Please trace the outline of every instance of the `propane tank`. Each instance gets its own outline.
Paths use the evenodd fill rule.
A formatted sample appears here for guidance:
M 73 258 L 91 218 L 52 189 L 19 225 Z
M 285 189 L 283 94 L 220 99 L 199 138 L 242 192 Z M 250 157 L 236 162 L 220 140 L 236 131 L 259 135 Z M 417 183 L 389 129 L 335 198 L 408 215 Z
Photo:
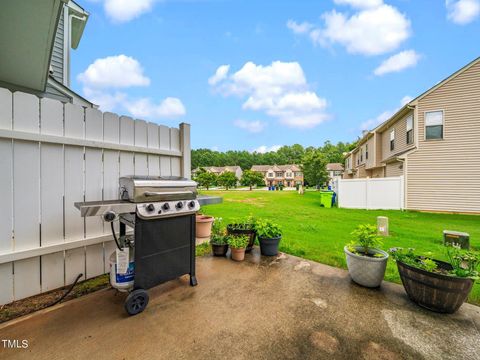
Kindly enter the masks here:
M 117 250 L 112 253 L 109 259 L 110 261 L 110 282 L 111 286 L 120 291 L 128 291 L 132 289 L 134 284 L 134 272 L 135 274 L 134 265 L 134 246 L 129 247 L 129 253 L 128 268 L 126 273 L 122 274 L 117 272 L 116 253 Z

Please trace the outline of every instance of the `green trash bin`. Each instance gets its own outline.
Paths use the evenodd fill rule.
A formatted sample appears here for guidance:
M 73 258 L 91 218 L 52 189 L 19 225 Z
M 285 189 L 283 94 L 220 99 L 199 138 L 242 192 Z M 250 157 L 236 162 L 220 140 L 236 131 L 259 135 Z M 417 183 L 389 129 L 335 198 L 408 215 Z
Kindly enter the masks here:
M 331 208 L 332 206 L 332 200 L 334 192 L 332 191 L 320 191 L 320 205 L 323 207 L 327 208 Z

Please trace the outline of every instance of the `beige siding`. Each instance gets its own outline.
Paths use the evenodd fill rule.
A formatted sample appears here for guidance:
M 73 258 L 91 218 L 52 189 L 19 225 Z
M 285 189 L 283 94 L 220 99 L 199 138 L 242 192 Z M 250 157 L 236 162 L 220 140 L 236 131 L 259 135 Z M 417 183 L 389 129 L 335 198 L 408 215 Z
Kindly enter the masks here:
M 377 167 L 379 168 L 375 168 L 371 170 L 370 171 L 370 177 L 373 178 L 381 178 L 385 177 L 384 171 L 384 167 Z
M 382 165 L 381 162 L 383 157 L 382 154 L 382 137 L 383 137 L 381 133 L 375 133 L 375 138 L 376 136 L 375 143 L 375 164 L 376 166 L 380 166 Z
M 420 100 L 418 106 L 418 150 L 408 156 L 407 193 L 407 205 L 409 209 L 444 211 L 471 212 L 480 213 L 480 148 L 479 144 L 480 134 L 480 62 L 476 64 Z M 424 141 L 424 111 L 444 110 L 444 140 Z
M 364 144 L 365 149 L 364 153 L 365 159 L 366 168 L 370 168 L 375 166 L 375 147 L 374 138 L 373 136 L 366 142 L 365 146 Z M 367 145 L 368 147 L 368 159 L 366 159 L 366 155 Z
M 406 121 L 408 116 L 413 115 L 413 110 L 407 114 L 397 121 L 392 124 L 382 132 L 382 160 L 385 160 L 396 154 L 401 153 L 414 147 L 415 141 L 411 144 L 406 144 Z M 390 150 L 390 134 L 393 128 L 395 131 L 395 147 L 393 151 Z
M 388 163 L 385 168 L 385 177 L 391 177 L 402 176 L 404 173 L 404 165 L 403 163 L 399 161 L 395 161 L 395 162 Z
M 365 178 L 367 177 L 367 173 L 364 165 L 360 165 L 356 170 L 357 170 L 355 174 L 355 178 Z

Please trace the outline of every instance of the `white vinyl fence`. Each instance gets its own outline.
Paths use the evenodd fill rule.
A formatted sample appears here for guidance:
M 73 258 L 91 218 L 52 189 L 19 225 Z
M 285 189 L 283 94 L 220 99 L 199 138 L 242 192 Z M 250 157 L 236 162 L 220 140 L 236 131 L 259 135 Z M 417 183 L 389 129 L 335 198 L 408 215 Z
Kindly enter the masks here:
M 374 178 L 372 179 L 339 179 L 337 184 L 338 194 L 338 205 L 342 208 L 371 209 L 387 209 L 404 210 L 404 179 L 402 175 L 401 177 Z
M 18 92 L 13 93 L 0 87 L 0 305 L 70 284 L 81 273 L 85 274 L 81 280 L 108 272 L 109 266 L 108 258 L 115 248 L 109 228 L 99 217 L 82 218 L 73 203 L 79 201 L 108 200 L 118 199 L 118 178 L 124 175 L 181 175 L 190 178 L 190 129 L 188 124 L 181 124 L 179 128 L 172 128 L 92 109 Z

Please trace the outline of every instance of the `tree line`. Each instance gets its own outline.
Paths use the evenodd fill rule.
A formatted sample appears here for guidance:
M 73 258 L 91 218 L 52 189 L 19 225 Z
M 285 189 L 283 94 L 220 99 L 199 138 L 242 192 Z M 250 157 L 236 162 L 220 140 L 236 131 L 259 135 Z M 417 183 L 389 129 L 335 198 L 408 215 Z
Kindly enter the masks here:
M 339 142 L 336 144 L 326 141 L 323 146 L 317 147 L 310 146 L 305 148 L 300 144 L 296 144 L 289 146 L 282 146 L 279 150 L 263 153 L 244 151 L 236 151 L 232 150 L 224 152 L 221 152 L 203 148 L 192 150 L 191 156 L 192 170 L 199 167 L 218 166 L 239 166 L 244 170 L 251 169 L 252 165 L 271 165 L 302 164 L 302 160 L 307 153 L 317 151 L 325 156 L 327 163 L 343 163 L 343 153 L 350 151 L 355 147 L 355 143 L 347 143 Z
M 234 151 L 220 152 L 207 149 L 198 149 L 192 151 L 192 168 L 196 169 L 211 166 L 240 166 L 244 171 L 241 181 L 242 185 L 249 186 L 251 191 L 252 186 L 263 186 L 263 175 L 249 170 L 254 165 L 273 165 L 298 164 L 303 170 L 305 183 L 314 186 L 320 186 L 328 183 L 328 174 L 326 170 L 327 163 L 343 163 L 344 158 L 343 154 L 349 151 L 355 147 L 355 143 L 346 143 L 340 142 L 334 145 L 328 141 L 322 146 L 317 148 L 313 147 L 309 147 L 305 148 L 301 145 L 297 144 L 290 146 L 283 146 L 277 151 L 273 152 L 262 153 L 242 151 Z M 217 176 L 202 169 L 196 175 L 196 180 L 200 186 L 208 188 L 216 185 L 225 187 L 226 189 L 236 186 L 237 180 L 234 174 L 230 172 Z

